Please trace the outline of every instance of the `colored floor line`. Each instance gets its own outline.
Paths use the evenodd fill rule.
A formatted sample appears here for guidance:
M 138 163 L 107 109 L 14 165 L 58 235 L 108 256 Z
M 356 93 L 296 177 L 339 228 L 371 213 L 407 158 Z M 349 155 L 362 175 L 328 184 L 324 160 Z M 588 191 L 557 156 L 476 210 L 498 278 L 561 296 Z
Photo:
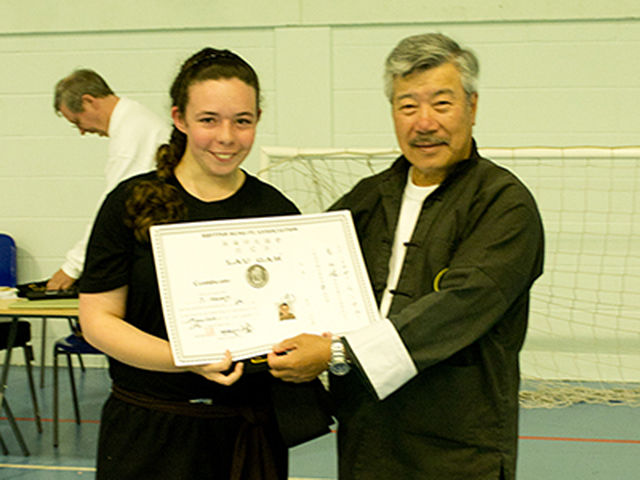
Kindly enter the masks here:
M 35 422 L 35 418 L 16 417 L 15 419 L 16 421 L 31 422 Z M 81 420 L 81 423 L 92 424 L 98 424 L 101 422 L 98 420 Z M 61 423 L 76 423 L 74 419 L 62 419 L 62 418 L 58 420 Z M 53 422 L 53 419 L 49 418 L 42 418 L 41 421 L 44 422 Z M 5 421 L 8 419 L 5 417 L 0 417 L 0 421 Z
M 21 469 L 36 470 L 59 471 L 67 471 L 90 472 L 94 472 L 97 470 L 92 467 L 74 467 L 52 466 L 47 466 L 16 464 L 0 464 L 0 468 Z
M 519 439 L 523 440 L 556 441 L 575 442 L 598 443 L 630 444 L 640 444 L 640 440 L 609 439 L 583 438 L 555 437 L 537 436 L 520 436 Z
M 519 440 L 549 441 L 580 442 L 591 443 L 602 443 L 625 444 L 640 444 L 640 440 L 610 439 L 585 438 L 565 437 L 533 436 L 520 435 Z M 92 424 L 99 424 L 100 420 L 82 420 L 81 423 Z M 59 423 L 75 423 L 75 419 L 59 419 Z M 30 418 L 16 418 L 16 421 L 32 422 L 36 419 Z M 46 418 L 42 418 L 41 422 L 53 422 L 53 419 Z M 0 417 L 0 421 L 8 419 L 5 417 Z M 337 431 L 332 428 L 331 433 L 337 433 Z
M 625 444 L 640 444 L 640 440 L 610 439 L 585 438 L 565 437 L 533 436 L 520 435 L 518 440 L 550 441 L 578 442 L 591 443 L 602 443 Z M 100 420 L 81 420 L 81 423 L 92 424 L 99 424 Z M 16 421 L 34 422 L 36 420 L 32 418 L 16 418 Z M 75 419 L 59 419 L 59 423 L 75 423 Z M 53 419 L 46 418 L 42 418 L 41 422 L 53 422 Z M 0 421 L 8 419 L 5 417 L 0 417 Z M 331 433 L 337 433 L 337 431 L 332 428 Z

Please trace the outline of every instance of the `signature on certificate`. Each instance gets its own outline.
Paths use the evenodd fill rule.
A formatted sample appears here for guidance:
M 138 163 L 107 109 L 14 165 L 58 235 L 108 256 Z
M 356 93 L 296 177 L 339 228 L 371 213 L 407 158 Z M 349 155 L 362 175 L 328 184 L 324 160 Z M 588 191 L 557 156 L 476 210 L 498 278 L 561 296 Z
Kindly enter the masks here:
M 186 320 L 187 328 L 193 332 L 196 337 L 209 337 L 232 338 L 238 338 L 243 337 L 251 333 L 255 330 L 254 326 L 249 322 L 231 322 L 227 320 L 221 320 L 216 317 L 191 317 Z

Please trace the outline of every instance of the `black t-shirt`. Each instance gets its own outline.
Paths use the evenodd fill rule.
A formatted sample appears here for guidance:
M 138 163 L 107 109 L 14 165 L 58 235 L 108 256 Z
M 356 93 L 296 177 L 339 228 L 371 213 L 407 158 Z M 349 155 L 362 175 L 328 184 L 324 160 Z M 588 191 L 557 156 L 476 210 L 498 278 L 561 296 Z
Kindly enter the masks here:
M 100 293 L 128 286 L 125 321 L 145 332 L 164 339 L 168 338 L 162 313 L 152 252 L 150 243 L 137 242 L 132 230 L 125 225 L 125 203 L 130 194 L 132 186 L 141 181 L 157 178 L 154 171 L 125 180 L 109 194 L 98 213 L 89 242 L 86 261 L 80 288 L 81 293 Z M 262 403 L 268 392 L 267 388 L 272 380 L 268 372 L 246 374 L 231 387 L 222 386 L 193 373 L 164 373 L 139 369 L 109 358 L 111 377 L 115 384 L 122 388 L 164 399 L 177 400 L 209 398 L 223 405 L 247 404 L 257 402 Z M 198 221 L 282 215 L 300 213 L 295 205 L 275 188 L 246 173 L 246 180 L 240 189 L 232 196 L 221 201 L 204 202 L 190 195 L 174 177 L 168 180 L 178 191 L 187 208 L 187 217 L 184 221 Z

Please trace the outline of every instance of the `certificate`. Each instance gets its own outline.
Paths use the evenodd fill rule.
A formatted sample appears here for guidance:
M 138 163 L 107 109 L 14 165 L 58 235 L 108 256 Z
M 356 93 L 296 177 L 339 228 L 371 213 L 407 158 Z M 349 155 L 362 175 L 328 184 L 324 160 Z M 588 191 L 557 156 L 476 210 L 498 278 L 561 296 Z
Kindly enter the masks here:
M 231 351 L 234 361 L 268 353 L 277 342 L 303 332 L 320 334 L 328 331 L 340 335 L 367 325 L 380 319 L 350 213 L 345 211 L 318 214 L 269 217 L 160 225 L 151 227 L 150 233 L 163 311 L 175 365 L 190 365 L 220 361 L 227 349 Z

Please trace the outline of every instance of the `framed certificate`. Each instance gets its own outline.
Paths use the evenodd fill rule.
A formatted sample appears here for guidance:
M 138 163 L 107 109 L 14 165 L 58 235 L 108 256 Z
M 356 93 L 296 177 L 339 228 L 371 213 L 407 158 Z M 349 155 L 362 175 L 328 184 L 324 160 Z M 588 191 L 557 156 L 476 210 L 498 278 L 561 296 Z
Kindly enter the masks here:
M 288 337 L 305 332 L 343 334 L 379 320 L 379 315 L 359 246 L 350 213 L 346 211 L 328 213 L 172 224 L 151 227 L 150 233 L 163 311 L 175 364 L 186 365 L 216 362 L 223 358 L 225 350 L 231 350 L 234 361 L 268 353 L 273 345 Z

